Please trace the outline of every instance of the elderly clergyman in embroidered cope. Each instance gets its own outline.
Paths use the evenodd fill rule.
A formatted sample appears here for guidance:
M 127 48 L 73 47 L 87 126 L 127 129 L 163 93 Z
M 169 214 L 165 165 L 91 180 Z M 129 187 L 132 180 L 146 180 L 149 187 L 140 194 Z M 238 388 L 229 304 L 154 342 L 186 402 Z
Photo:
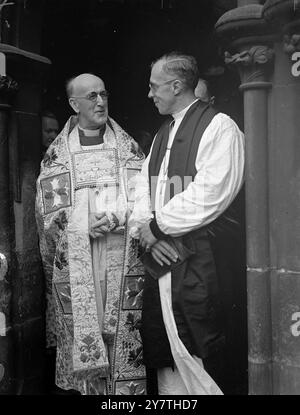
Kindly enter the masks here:
M 146 275 L 143 293 L 143 304 L 141 332 L 144 350 L 144 361 L 149 371 L 148 394 L 183 394 L 212 395 L 226 393 L 232 380 L 227 367 L 234 358 L 234 349 L 229 346 L 233 336 L 229 331 L 236 282 L 233 278 L 234 254 L 238 256 L 241 243 L 241 222 L 236 205 L 243 182 L 244 162 L 244 136 L 232 119 L 224 114 L 218 113 L 208 104 L 197 99 L 193 93 L 198 80 L 198 70 L 195 58 L 174 52 L 159 58 L 152 66 L 148 97 L 152 98 L 160 114 L 172 115 L 172 119 L 167 119 L 155 137 L 150 153 L 144 163 L 136 184 L 136 200 L 130 222 L 132 236 L 138 238 L 146 251 L 142 256 L 146 271 Z
M 145 394 L 145 372 L 142 362 L 142 350 L 139 330 L 143 272 L 143 268 L 137 257 L 137 248 L 127 231 L 127 217 L 132 208 L 135 175 L 140 169 L 143 158 L 136 143 L 108 114 L 108 94 L 101 79 L 91 74 L 81 74 L 67 82 L 67 91 L 70 104 L 77 115 L 70 118 L 63 130 L 49 148 L 41 164 L 41 172 L 37 182 L 36 216 L 39 230 L 41 253 L 47 280 L 47 343 L 52 346 L 57 345 L 56 369 L 56 383 L 60 388 L 77 390 L 82 394 Z

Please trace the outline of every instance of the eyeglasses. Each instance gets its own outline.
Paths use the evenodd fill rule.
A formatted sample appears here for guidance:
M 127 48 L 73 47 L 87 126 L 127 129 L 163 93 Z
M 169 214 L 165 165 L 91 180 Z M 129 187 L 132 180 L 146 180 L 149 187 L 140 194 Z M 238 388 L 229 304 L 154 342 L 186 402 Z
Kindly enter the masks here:
M 160 84 L 154 84 L 150 82 L 149 85 L 149 89 L 153 92 L 157 91 L 159 87 L 174 81 L 178 79 L 172 79 L 167 81 L 166 81 Z
M 98 93 L 95 91 L 91 92 L 85 96 L 73 96 L 70 98 L 77 98 L 86 99 L 90 101 L 95 103 L 97 100 L 98 96 L 100 96 L 104 102 L 105 101 L 107 100 L 109 96 L 109 92 L 105 90 Z

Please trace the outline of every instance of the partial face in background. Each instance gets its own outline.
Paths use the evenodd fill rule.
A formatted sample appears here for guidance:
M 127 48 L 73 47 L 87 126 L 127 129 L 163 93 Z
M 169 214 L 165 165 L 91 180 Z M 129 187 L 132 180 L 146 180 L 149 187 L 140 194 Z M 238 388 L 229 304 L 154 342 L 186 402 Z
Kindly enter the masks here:
M 173 76 L 164 72 L 163 67 L 164 61 L 158 61 L 153 65 L 150 78 L 149 85 L 150 90 L 148 96 L 150 98 L 152 98 L 155 105 L 158 109 L 159 113 L 165 115 L 174 113 L 176 102 L 176 96 L 174 92 L 174 83 L 177 79 Z
M 107 122 L 108 114 L 108 105 L 104 82 L 99 78 L 91 74 L 81 74 L 73 80 L 72 96 L 69 99 L 70 104 L 79 117 L 79 124 L 82 128 L 89 129 L 96 129 Z
M 47 148 L 49 147 L 49 146 L 54 140 L 57 136 L 59 132 L 59 126 L 58 121 L 54 118 L 43 116 L 42 119 L 42 138 L 43 146 Z

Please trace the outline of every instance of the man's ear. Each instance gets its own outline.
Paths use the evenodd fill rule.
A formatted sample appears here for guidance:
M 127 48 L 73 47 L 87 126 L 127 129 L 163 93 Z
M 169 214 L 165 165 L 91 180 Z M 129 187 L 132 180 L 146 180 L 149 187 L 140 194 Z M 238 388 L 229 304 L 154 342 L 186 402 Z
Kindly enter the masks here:
M 183 89 L 183 84 L 181 80 L 175 80 L 173 84 L 173 87 L 174 95 L 176 95 L 180 94 Z
M 73 98 L 69 98 L 69 103 L 72 108 L 77 115 L 79 113 L 78 102 Z

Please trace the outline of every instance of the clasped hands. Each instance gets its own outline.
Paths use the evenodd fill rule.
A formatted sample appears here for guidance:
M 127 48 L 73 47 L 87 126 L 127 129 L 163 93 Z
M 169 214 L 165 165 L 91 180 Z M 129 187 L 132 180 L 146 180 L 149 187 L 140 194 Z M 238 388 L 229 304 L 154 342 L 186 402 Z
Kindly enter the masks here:
M 163 266 L 164 264 L 171 265 L 171 261 L 176 263 L 178 259 L 178 255 L 174 248 L 165 240 L 158 240 L 152 233 L 149 224 L 151 222 L 147 222 L 140 227 L 139 232 L 139 238 L 141 246 L 148 252 L 150 252 L 153 258 L 159 265 Z
M 90 213 L 89 216 L 89 235 L 94 239 L 98 237 L 103 237 L 105 233 L 109 232 L 114 229 L 117 225 L 118 224 L 114 221 L 113 221 L 107 216 L 106 212 L 102 212 L 98 213 Z

